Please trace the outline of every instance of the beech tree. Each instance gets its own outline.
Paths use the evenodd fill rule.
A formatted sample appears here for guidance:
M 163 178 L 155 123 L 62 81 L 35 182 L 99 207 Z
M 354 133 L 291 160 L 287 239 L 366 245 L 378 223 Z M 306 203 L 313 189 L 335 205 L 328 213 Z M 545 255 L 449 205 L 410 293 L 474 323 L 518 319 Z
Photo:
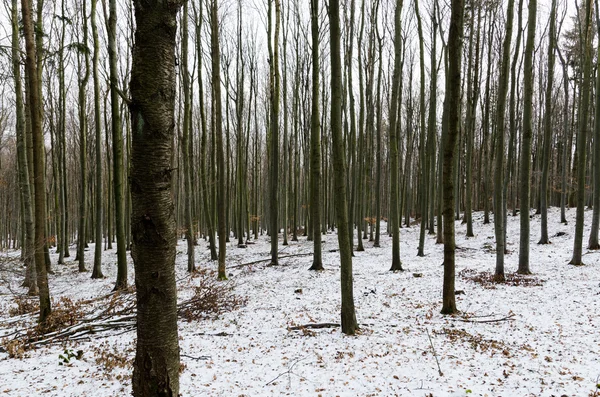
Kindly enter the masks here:
M 132 155 L 131 170 L 133 257 L 136 275 L 137 315 L 137 342 L 132 384 L 134 396 L 177 396 L 179 392 L 179 374 L 180 368 L 177 323 L 177 296 L 175 275 L 176 233 L 174 206 L 171 190 L 173 179 L 171 160 L 173 150 L 172 139 L 174 132 L 174 110 L 176 89 L 175 78 L 175 48 L 177 25 L 177 14 L 184 1 L 154 2 L 150 8 L 141 0 L 134 1 L 136 26 L 130 85 L 131 95 L 130 109 L 132 122 Z

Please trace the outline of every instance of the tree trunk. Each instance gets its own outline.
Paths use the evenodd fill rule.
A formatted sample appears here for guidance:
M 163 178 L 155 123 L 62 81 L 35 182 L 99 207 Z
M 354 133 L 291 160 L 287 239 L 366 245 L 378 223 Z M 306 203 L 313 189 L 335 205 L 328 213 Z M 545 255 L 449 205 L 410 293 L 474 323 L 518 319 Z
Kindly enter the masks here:
M 269 93 L 270 105 L 270 118 L 269 122 L 271 139 L 270 144 L 270 150 L 271 160 L 269 169 L 270 181 L 269 188 L 270 196 L 270 223 L 269 232 L 271 239 L 271 265 L 278 265 L 278 244 L 279 222 L 278 216 L 279 208 L 278 188 L 279 166 L 279 68 L 279 42 L 280 20 L 280 0 L 269 0 L 269 5 L 268 40 L 270 71 Z M 273 36 L 272 32 L 272 2 L 275 1 L 275 31 Z
M 585 173 L 587 139 L 590 96 L 590 91 L 592 68 L 592 26 L 593 4 L 592 0 L 586 0 L 584 8 L 585 16 L 585 29 L 582 33 L 584 58 L 583 56 L 583 81 L 581 89 L 581 102 L 579 114 L 579 131 L 576 152 L 578 156 L 577 161 L 577 207 L 573 257 L 569 263 L 576 266 L 585 265 L 582 261 L 582 253 L 585 201 L 586 190 L 585 181 L 586 171 Z
M 495 155 L 496 167 L 494 178 L 494 226 L 496 241 L 496 262 L 495 275 L 496 279 L 504 281 L 504 258 L 506 246 L 504 222 L 504 202 L 505 198 L 503 193 L 502 184 L 504 180 L 504 160 L 505 146 L 504 142 L 505 130 L 505 120 L 506 98 L 509 80 L 509 66 L 514 13 L 514 0 L 509 0 L 507 11 L 507 17 L 506 32 L 503 44 L 503 53 L 500 74 L 498 99 L 497 99 L 496 122 L 496 134 L 497 138 L 495 147 L 496 151 Z
M 99 46 L 98 33 L 96 21 L 96 14 L 97 0 L 92 0 L 91 9 L 91 23 L 94 47 L 93 60 L 94 106 L 95 136 L 95 160 L 96 164 L 95 171 L 95 214 L 96 218 L 94 239 L 95 243 L 94 262 L 92 274 L 92 278 L 104 278 L 101 267 L 102 263 L 102 226 L 103 222 L 102 179 L 102 135 L 100 109 L 100 92 L 98 68 L 99 55 L 100 51 Z
M 455 234 L 453 210 L 454 204 L 454 186 L 453 169 L 455 165 L 454 157 L 456 156 L 460 124 L 460 104 L 462 48 L 462 40 L 464 20 L 464 0 L 452 0 L 451 7 L 450 27 L 448 39 L 448 74 L 446 78 L 446 97 L 443 111 L 447 113 L 446 119 L 448 124 L 447 135 L 444 141 L 444 157 L 443 194 L 444 206 L 443 210 L 444 224 L 444 273 L 442 314 L 453 314 L 457 312 L 455 297 Z
M 19 182 L 23 212 L 23 220 L 25 241 L 23 242 L 22 251 L 26 268 L 25 286 L 28 287 L 28 295 L 34 296 L 39 294 L 37 283 L 37 279 L 35 259 L 35 241 L 34 218 L 32 198 L 32 191 L 30 183 L 30 168 L 31 164 L 28 164 L 26 143 L 25 118 L 23 107 L 23 91 L 21 78 L 20 59 L 18 1 L 12 0 L 11 11 L 12 41 L 12 53 L 13 73 L 15 85 L 16 115 L 16 128 L 17 150 L 19 175 Z
M 353 294 L 352 257 L 349 225 L 347 212 L 346 185 L 346 163 L 342 133 L 342 68 L 340 56 L 340 31 L 339 0 L 330 0 L 329 5 L 330 35 L 331 81 L 331 129 L 333 145 L 332 150 L 333 158 L 335 193 L 336 198 L 335 202 L 338 227 L 338 237 L 341 266 L 341 324 L 342 332 L 347 335 L 354 335 L 358 327 L 356 319 Z
M 85 48 L 78 52 L 78 68 L 81 76 L 82 70 L 80 69 L 84 68 L 83 74 L 79 81 L 79 104 L 80 160 L 80 174 L 81 191 L 79 207 L 79 218 L 77 254 L 79 272 L 86 272 L 84 249 L 86 244 L 87 212 L 87 192 L 88 188 L 87 167 L 87 134 L 88 130 L 87 111 L 87 91 L 86 87 L 89 80 L 89 51 L 87 50 L 88 40 L 87 15 L 87 1 L 83 1 L 82 6 L 83 32 L 83 43 Z M 84 57 L 83 62 L 80 57 Z
M 118 290 L 127 289 L 127 275 L 126 240 L 124 222 L 123 156 L 123 140 L 121 124 L 120 105 L 120 101 L 118 91 L 117 50 L 116 49 L 117 15 L 116 0 L 109 0 L 108 40 L 109 46 L 110 88 L 112 121 L 113 173 L 113 185 L 116 235 L 117 243 L 117 277 L 114 289 Z
M 29 88 L 27 104 L 30 110 L 33 151 L 34 204 L 34 243 L 35 261 L 39 294 L 40 308 L 39 323 L 43 325 L 51 311 L 51 306 L 45 260 L 44 249 L 46 242 L 45 228 L 46 218 L 46 200 L 44 166 L 45 161 L 41 114 L 37 111 L 41 106 L 41 99 L 39 95 L 39 78 L 36 61 L 36 51 L 34 39 L 34 30 L 30 2 L 26 0 L 21 0 L 22 17 L 26 48 L 25 70 Z
M 130 83 L 132 99 L 130 107 L 133 129 L 131 182 L 132 189 L 132 231 L 133 239 L 132 256 L 135 264 L 137 304 L 137 346 L 132 383 L 134 397 L 161 396 L 177 396 L 179 392 L 179 374 L 180 368 L 177 323 L 177 296 L 175 276 L 176 234 L 173 199 L 171 194 L 172 178 L 171 155 L 173 151 L 172 138 L 174 131 L 175 69 L 176 15 L 183 2 L 174 0 L 148 7 L 139 0 L 134 1 L 136 22 L 136 30 Z
M 600 222 L 600 101 L 598 97 L 600 94 L 600 73 L 597 69 L 596 74 L 596 88 L 595 92 L 596 96 L 596 101 L 595 106 L 593 150 L 594 150 L 593 175 L 593 214 L 590 235 L 588 245 L 588 249 L 592 249 L 595 250 L 600 249 L 600 243 L 598 238 Z M 598 23 L 600 19 L 597 12 L 596 15 L 596 23 L 598 31 L 598 37 L 600 37 L 600 26 Z M 598 12 L 598 1 L 596 0 L 596 9 Z M 598 53 L 600 56 L 600 46 L 598 46 Z
M 548 183 L 552 134 L 552 109 L 553 89 L 554 75 L 556 30 L 556 0 L 552 0 L 548 49 L 548 67 L 546 93 L 544 128 L 543 156 L 542 163 L 542 174 L 540 198 L 541 222 L 541 237 L 538 244 L 549 244 L 547 212 L 548 202 Z M 600 149 L 600 141 L 598 146 Z
M 222 114 L 221 91 L 220 66 L 219 29 L 218 16 L 218 7 L 217 0 L 212 0 L 211 7 L 211 49 L 212 71 L 213 109 L 213 127 L 214 141 L 216 153 L 216 164 L 217 176 L 216 180 L 217 198 L 218 234 L 219 241 L 218 264 L 218 280 L 227 280 L 225 265 L 226 247 L 226 242 L 228 233 L 226 224 L 225 187 L 227 181 L 226 176 L 223 141 Z
M 390 174 L 390 222 L 392 238 L 392 260 L 391 271 L 401 271 L 403 270 L 400 258 L 400 228 L 399 230 L 400 219 L 398 211 L 398 172 L 399 156 L 398 152 L 399 146 L 399 141 L 397 125 L 398 108 L 400 107 L 399 100 L 402 69 L 401 64 L 402 57 L 401 28 L 401 13 L 403 4 L 402 0 L 396 0 L 396 4 L 394 16 L 394 64 L 392 82 L 391 100 L 389 116 Z
M 524 60 L 524 84 L 523 129 L 521 148 L 521 152 L 520 197 L 520 243 L 518 273 L 523 274 L 532 274 L 529 267 L 530 233 L 530 195 L 531 173 L 531 143 L 533 130 L 532 121 L 533 77 L 533 56 L 536 22 L 537 0 L 529 0 L 528 17 L 528 26 Z
M 310 196 L 311 200 L 310 204 L 313 232 L 313 263 L 309 270 L 323 270 L 321 246 L 321 233 L 320 229 L 321 209 L 320 193 L 321 179 L 321 155 L 319 101 L 319 22 L 318 18 L 319 12 L 319 0 L 311 0 L 311 8 L 312 66 L 312 95 L 311 134 L 310 149 L 311 153 L 310 170 Z
M 183 6 L 182 21 L 181 61 L 184 109 L 181 147 L 183 162 L 184 196 L 185 235 L 187 244 L 187 268 L 188 272 L 193 272 L 196 270 L 195 259 L 195 235 L 194 230 L 192 201 L 194 189 L 192 185 L 192 170 L 190 165 L 191 129 L 191 96 L 188 60 L 188 45 L 189 39 L 188 20 L 189 16 L 188 9 L 188 4 L 186 1 Z

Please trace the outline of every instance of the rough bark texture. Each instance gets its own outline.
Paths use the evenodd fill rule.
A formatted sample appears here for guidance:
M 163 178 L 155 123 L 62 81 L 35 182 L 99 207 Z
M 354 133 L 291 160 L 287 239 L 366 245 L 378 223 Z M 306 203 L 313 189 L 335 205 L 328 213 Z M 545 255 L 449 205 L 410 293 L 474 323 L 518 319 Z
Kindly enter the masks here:
M 175 276 L 176 232 L 173 198 L 171 194 L 173 175 L 171 156 L 173 151 L 175 84 L 175 59 L 176 15 L 183 2 L 175 0 L 150 2 L 138 0 L 134 1 L 136 28 L 131 83 L 132 155 L 131 183 L 132 201 L 132 230 L 133 240 L 132 255 L 134 262 L 137 299 L 137 348 L 132 382 L 134 397 L 163 396 L 176 397 L 179 393 L 179 353 L 177 323 L 177 296 Z
M 358 327 L 355 314 L 353 295 L 352 258 L 350 234 L 347 209 L 348 211 L 346 192 L 346 163 L 342 133 L 342 68 L 340 56 L 340 33 L 339 0 L 330 0 L 329 5 L 330 33 L 331 83 L 331 120 L 333 165 L 334 171 L 334 184 L 336 215 L 338 227 L 338 237 L 341 265 L 341 320 L 342 332 L 347 335 L 354 335 Z
M 464 0 L 452 0 L 450 26 L 448 40 L 448 62 L 447 89 L 444 110 L 447 114 L 448 131 L 445 141 L 443 163 L 444 174 L 443 179 L 443 196 L 444 262 L 443 305 L 441 312 L 445 314 L 452 314 L 457 311 L 455 297 L 455 243 L 454 206 L 455 202 L 453 170 L 455 166 L 455 160 L 460 124 L 460 104 L 462 48 L 464 17 Z

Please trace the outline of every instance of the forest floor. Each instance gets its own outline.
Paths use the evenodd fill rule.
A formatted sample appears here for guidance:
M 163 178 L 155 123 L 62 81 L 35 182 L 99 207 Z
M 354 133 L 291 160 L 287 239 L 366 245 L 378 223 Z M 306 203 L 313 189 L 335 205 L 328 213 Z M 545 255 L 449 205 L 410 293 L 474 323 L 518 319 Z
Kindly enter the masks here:
M 233 268 L 237 265 L 269 258 L 268 237 L 262 236 L 247 248 L 237 248 L 233 237 L 228 249 L 229 303 L 246 299 L 240 307 L 218 315 L 179 323 L 181 358 L 180 392 L 182 396 L 512 396 L 600 396 L 600 251 L 584 251 L 585 267 L 568 266 L 573 247 L 575 209 L 568 210 L 569 225 L 559 224 L 559 209 L 549 210 L 550 245 L 538 245 L 541 218 L 533 216 L 531 224 L 531 277 L 514 276 L 518 259 L 519 217 L 508 216 L 507 284 L 495 284 L 490 278 L 495 266 L 493 224 L 483 225 L 483 213 L 474 213 L 474 238 L 465 238 L 466 227 L 457 222 L 457 263 L 456 280 L 458 316 L 441 316 L 441 302 L 443 245 L 435 245 L 435 236 L 426 236 L 425 257 L 416 257 L 420 225 L 401 229 L 401 256 L 405 272 L 390 273 L 392 240 L 383 232 L 381 249 L 364 240 L 366 250 L 353 258 L 355 311 L 362 331 L 355 337 L 344 336 L 337 327 L 315 329 L 301 326 L 316 323 L 339 323 L 340 306 L 340 269 L 336 235 L 326 234 L 323 252 L 324 272 L 310 272 L 311 255 L 282 258 L 279 266 L 269 267 L 267 262 Z M 5 338 L 0 353 L 0 396 L 130 396 L 132 364 L 135 353 L 135 332 L 130 328 L 105 331 L 28 350 L 9 344 L 14 335 Z M 56 273 L 50 276 L 50 290 L 57 307 L 67 308 L 70 314 L 104 309 L 114 304 L 115 250 L 104 251 L 104 280 L 90 280 L 90 273 L 78 273 L 76 261 L 54 267 Z M 19 285 L 23 271 L 0 265 L 0 337 L 33 324 L 34 315 L 13 316 L 18 307 L 27 312 Z M 185 242 L 179 240 L 177 262 L 179 301 L 193 297 L 196 286 L 214 275 L 189 277 L 186 272 Z M 281 248 L 281 256 L 312 252 L 312 243 L 300 236 L 300 241 Z M 198 267 L 215 269 L 216 263 L 209 261 L 205 241 L 197 246 Z M 586 210 L 585 247 L 592 213 Z M 93 245 L 85 252 L 89 268 L 93 259 Z M 2 253 L 5 262 L 18 253 Z M 132 293 L 118 302 L 132 302 Z M 134 282 L 131 265 L 130 284 Z

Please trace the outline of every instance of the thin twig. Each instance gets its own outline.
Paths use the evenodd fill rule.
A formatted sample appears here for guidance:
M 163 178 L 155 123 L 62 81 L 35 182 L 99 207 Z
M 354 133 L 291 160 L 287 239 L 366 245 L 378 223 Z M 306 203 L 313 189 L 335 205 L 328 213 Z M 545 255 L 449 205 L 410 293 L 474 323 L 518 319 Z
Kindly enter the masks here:
M 429 330 L 426 328 L 427 335 L 433 352 L 434 357 L 436 361 L 439 373 L 440 376 L 444 376 L 443 371 L 442 373 L 441 369 L 437 355 L 430 336 Z
M 266 258 L 268 259 L 263 259 L 250 262 L 232 266 L 229 266 L 229 269 L 238 268 L 252 265 L 264 262 L 268 262 L 271 261 L 271 258 Z M 283 259 L 292 257 L 296 257 L 313 255 L 313 253 L 301 253 L 297 254 L 293 254 L 281 256 L 279 256 L 279 259 Z
M 313 329 L 334 328 L 340 327 L 340 323 L 310 323 L 308 324 L 290 327 L 287 329 L 292 330 Z
M 454 321 L 458 321 L 472 323 L 494 323 L 513 320 L 515 315 L 516 314 L 512 313 L 504 317 L 494 319 L 484 320 L 477 320 L 464 317 L 462 318 L 453 319 Z

